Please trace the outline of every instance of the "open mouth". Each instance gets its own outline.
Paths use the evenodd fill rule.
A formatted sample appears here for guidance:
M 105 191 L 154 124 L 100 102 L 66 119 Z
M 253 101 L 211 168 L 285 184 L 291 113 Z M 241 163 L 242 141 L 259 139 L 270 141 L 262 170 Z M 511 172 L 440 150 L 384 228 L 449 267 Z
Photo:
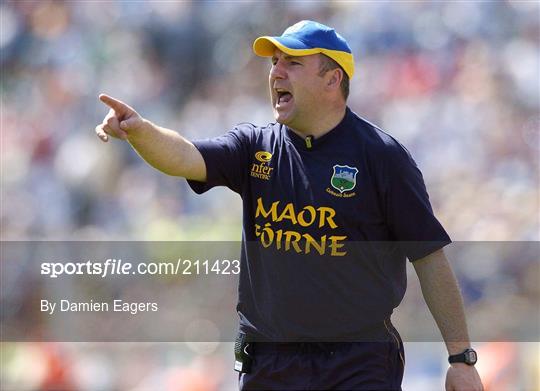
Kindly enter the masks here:
M 289 91 L 282 89 L 276 89 L 277 95 L 277 105 L 285 104 L 286 103 L 290 101 L 293 97 L 293 96 Z

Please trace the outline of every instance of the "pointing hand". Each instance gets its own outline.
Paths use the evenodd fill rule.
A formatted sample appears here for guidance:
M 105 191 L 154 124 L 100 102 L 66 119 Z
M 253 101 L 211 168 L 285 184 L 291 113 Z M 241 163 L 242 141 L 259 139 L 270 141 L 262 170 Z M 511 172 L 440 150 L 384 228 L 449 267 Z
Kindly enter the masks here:
M 111 108 L 102 123 L 95 128 L 96 133 L 102 141 L 107 142 L 110 136 L 124 140 L 127 140 L 129 136 L 136 132 L 141 128 L 145 121 L 135 110 L 123 102 L 105 94 L 100 94 L 99 99 Z

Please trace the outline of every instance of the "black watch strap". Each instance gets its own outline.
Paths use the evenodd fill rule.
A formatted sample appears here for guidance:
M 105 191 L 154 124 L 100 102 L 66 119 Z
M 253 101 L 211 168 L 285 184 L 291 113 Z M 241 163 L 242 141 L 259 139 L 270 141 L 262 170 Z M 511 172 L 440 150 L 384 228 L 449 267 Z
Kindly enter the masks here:
M 467 349 L 460 354 L 450 355 L 448 359 L 448 360 L 450 364 L 455 363 L 464 363 L 471 366 L 476 364 L 477 360 L 477 354 L 475 350 L 470 348 Z

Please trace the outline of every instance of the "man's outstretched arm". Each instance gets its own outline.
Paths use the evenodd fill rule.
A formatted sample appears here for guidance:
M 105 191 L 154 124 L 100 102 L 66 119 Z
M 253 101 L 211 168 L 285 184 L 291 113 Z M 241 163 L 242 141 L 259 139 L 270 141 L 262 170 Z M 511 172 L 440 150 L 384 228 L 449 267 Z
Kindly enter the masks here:
M 128 141 L 143 159 L 153 167 L 169 175 L 180 176 L 190 179 L 200 181 L 206 181 L 206 167 L 203 157 L 193 144 L 174 131 L 160 127 L 143 118 L 132 108 L 123 102 L 102 93 L 98 98 L 110 108 L 102 123 L 95 128 L 96 133 L 102 141 L 107 142 L 110 136 Z
M 442 249 L 412 263 L 420 281 L 423 296 L 436 322 L 445 342 L 450 355 L 458 354 L 470 347 L 470 343 L 462 300 L 457 281 Z M 464 363 L 453 363 L 448 370 L 446 380 L 446 391 L 479 391 L 483 389 L 480 378 L 474 366 L 470 366 Z

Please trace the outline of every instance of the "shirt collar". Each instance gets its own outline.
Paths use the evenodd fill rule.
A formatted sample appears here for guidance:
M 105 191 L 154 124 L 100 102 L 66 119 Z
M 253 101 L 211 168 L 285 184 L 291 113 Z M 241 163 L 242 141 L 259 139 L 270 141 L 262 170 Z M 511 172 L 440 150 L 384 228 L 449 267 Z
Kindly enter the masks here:
M 344 130 L 350 127 L 351 122 L 354 118 L 354 114 L 347 105 L 344 117 L 338 125 L 328 132 L 316 139 L 311 136 L 301 136 L 296 133 L 286 126 L 282 125 L 282 130 L 284 127 L 284 132 L 287 139 L 291 141 L 297 148 L 309 151 L 315 150 L 319 148 L 330 140 L 340 136 Z

